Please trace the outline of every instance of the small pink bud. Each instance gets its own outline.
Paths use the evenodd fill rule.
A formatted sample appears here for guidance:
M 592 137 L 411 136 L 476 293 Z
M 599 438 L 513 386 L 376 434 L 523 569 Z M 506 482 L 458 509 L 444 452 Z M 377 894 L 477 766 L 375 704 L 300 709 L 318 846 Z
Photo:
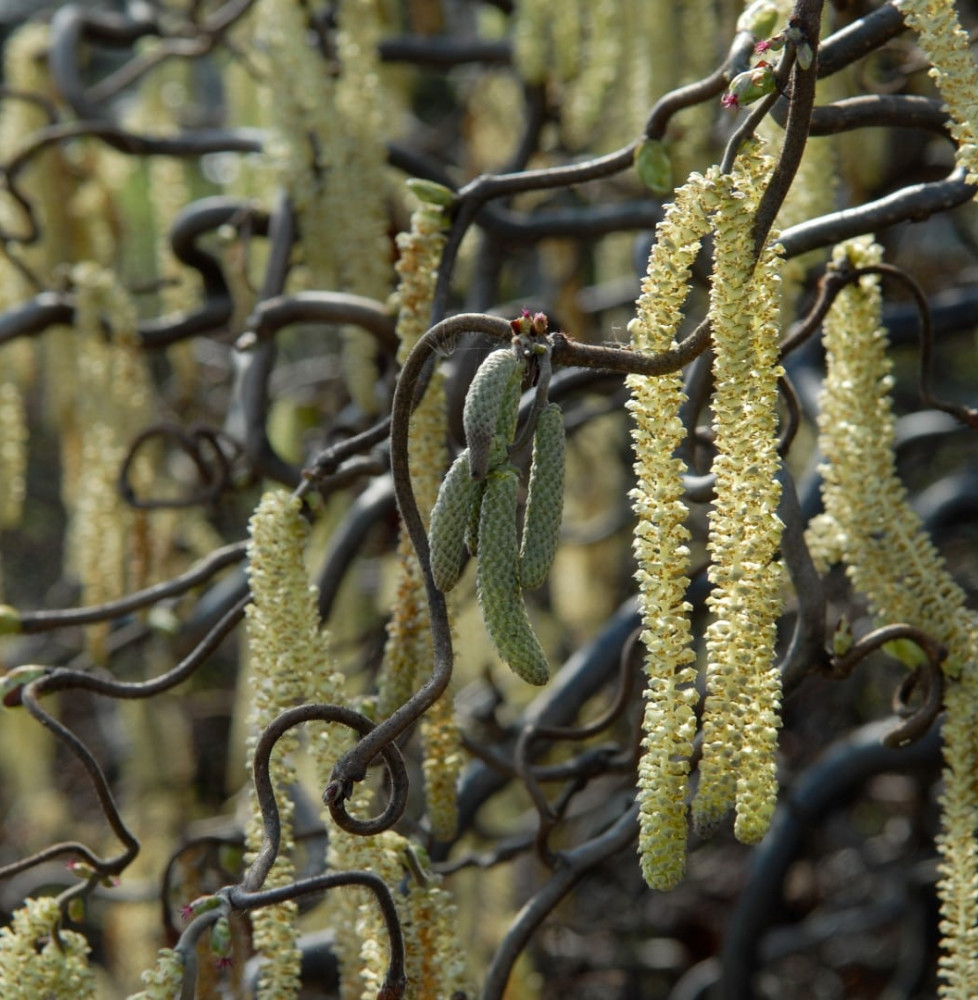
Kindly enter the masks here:
M 736 75 L 730 82 L 727 93 L 721 98 L 721 102 L 725 108 L 736 108 L 747 105 L 773 92 L 776 85 L 774 71 L 770 64 L 762 60 L 755 65 L 752 69 Z
M 201 914 L 221 906 L 221 897 L 213 895 L 208 895 L 199 897 L 181 908 L 181 915 L 184 920 L 188 920 Z
M 525 336 L 531 334 L 533 319 L 529 309 L 523 308 L 520 316 L 510 322 L 511 327 L 515 336 Z
M 89 863 L 74 859 L 67 862 L 66 866 L 71 873 L 81 879 L 87 879 L 91 877 L 95 874 L 95 869 Z

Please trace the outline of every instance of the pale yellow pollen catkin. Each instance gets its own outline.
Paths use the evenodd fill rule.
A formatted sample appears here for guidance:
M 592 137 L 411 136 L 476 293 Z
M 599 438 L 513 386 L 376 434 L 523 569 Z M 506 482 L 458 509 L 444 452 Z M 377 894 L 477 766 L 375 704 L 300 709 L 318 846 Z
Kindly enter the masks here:
M 383 143 L 386 127 L 377 46 L 381 29 L 379 0 L 346 0 L 338 5 L 337 62 L 324 59 L 311 37 L 305 7 L 290 0 L 263 0 L 257 6 L 256 42 L 267 59 L 269 87 L 265 94 L 264 112 L 272 137 L 267 148 L 292 199 L 298 218 L 306 284 L 315 289 L 335 288 L 382 300 L 387 298 L 392 280 L 392 255 L 388 232 L 388 171 Z M 343 328 L 342 364 L 351 396 L 369 414 L 378 410 L 376 346 L 372 338 L 359 328 Z
M 637 485 L 630 495 L 637 520 L 633 545 L 643 622 L 646 677 L 643 753 L 639 766 L 640 839 L 639 849 L 643 875 L 650 887 L 669 890 L 681 880 L 685 869 L 688 779 L 695 727 L 696 675 L 686 594 L 689 532 L 685 523 L 688 512 L 682 499 L 684 464 L 674 453 L 686 434 L 678 413 L 685 398 L 680 372 L 653 377 L 628 376 Z M 651 353 L 671 349 L 686 298 L 691 270 L 702 237 L 709 231 L 708 207 L 714 199 L 715 173 L 706 178 L 694 174 L 678 191 L 657 231 L 635 317 L 629 325 L 633 349 Z
M 894 462 L 894 420 L 890 390 L 893 384 L 886 331 L 881 324 L 881 300 L 877 276 L 865 276 L 839 294 L 823 325 L 828 370 L 820 403 L 820 449 L 823 455 L 823 499 L 827 515 L 834 520 L 849 576 L 855 589 L 866 595 L 879 624 L 907 623 L 925 631 L 948 647 L 945 663 L 944 786 L 941 796 L 942 828 L 937 840 L 940 855 L 938 893 L 941 903 L 940 996 L 952 1000 L 967 1000 L 978 995 L 978 899 L 973 888 L 978 884 L 978 846 L 975 839 L 975 808 L 978 791 L 978 615 L 967 607 L 965 594 L 952 578 L 909 502 Z M 865 237 L 836 247 L 833 261 L 857 267 L 880 263 L 881 248 Z
M 422 573 L 409 538 L 402 527 L 398 550 L 400 564 L 397 597 L 390 625 L 381 682 L 379 707 L 382 715 L 390 714 L 410 695 L 432 661 L 428 612 Z M 414 216 L 412 232 L 399 239 L 402 256 L 398 266 L 401 282 L 399 289 L 400 309 L 398 323 L 402 361 L 426 329 L 436 277 L 436 269 L 444 239 L 441 227 L 430 227 L 430 210 L 419 210 Z M 446 404 L 443 373 L 436 371 L 431 377 L 425 395 L 411 417 L 408 449 L 413 489 L 423 520 L 428 521 L 444 471 L 448 465 Z
M 566 94 L 562 107 L 563 130 L 572 149 L 585 147 L 604 124 L 609 95 L 616 82 L 625 43 L 626 20 L 622 15 L 620 0 L 586 0 L 577 4 L 567 3 L 558 6 L 565 8 L 564 15 L 587 30 L 579 40 L 578 53 L 561 37 L 554 34 L 556 60 L 569 64 L 561 77 L 565 80 Z M 559 18 L 554 29 L 561 23 Z
M 331 843 L 331 861 L 340 870 L 368 870 L 382 878 L 392 893 L 404 936 L 407 980 L 406 1000 L 450 1000 L 457 991 L 474 996 L 472 978 L 459 936 L 456 906 L 441 877 L 429 870 L 425 852 L 402 835 L 389 830 L 373 837 L 358 837 L 338 831 L 335 843 Z M 387 932 L 374 895 L 358 890 L 361 900 L 355 921 L 355 930 L 360 942 L 358 968 L 343 971 L 343 1000 L 374 1000 L 386 974 L 389 952 Z
M 95 1000 L 95 977 L 88 963 L 89 944 L 80 933 L 63 929 L 59 931 L 60 947 L 52 935 L 61 918 L 60 908 L 55 897 L 26 898 L 15 911 L 11 923 L 0 931 L 0 995 L 11 1000 L 36 1000 L 47 997 L 70 997 L 82 1000 Z
M 384 718 L 408 699 L 433 663 L 429 616 L 423 575 L 411 542 L 402 525 L 398 547 L 398 582 L 378 690 L 378 713 Z M 397 236 L 400 257 L 397 266 L 399 284 L 396 297 L 399 307 L 397 329 L 400 345 L 398 359 L 401 364 L 427 329 L 448 219 L 444 209 L 424 201 L 412 215 L 410 231 Z M 422 729 L 427 812 L 437 836 L 447 839 L 455 828 L 456 787 L 462 764 L 460 737 L 454 722 L 454 704 L 450 688 L 426 716 Z M 449 461 L 447 445 L 447 416 L 444 375 L 437 369 L 432 375 L 423 398 L 410 417 L 408 454 L 413 489 L 422 518 L 427 524 Z
M 184 982 L 185 965 L 179 953 L 170 948 L 161 948 L 158 953 L 156 966 L 143 972 L 140 980 L 146 988 L 129 996 L 126 1000 L 171 1000 L 180 994 Z
M 93 604 L 120 597 L 131 582 L 134 513 L 121 497 L 118 486 L 119 474 L 135 433 L 151 421 L 153 388 L 139 342 L 135 306 L 113 272 L 88 262 L 74 267 L 72 274 L 76 295 L 73 344 L 76 358 L 73 379 L 74 399 L 61 416 L 65 422 L 63 448 L 76 458 L 73 467 L 66 459 L 61 491 L 69 517 L 66 546 L 67 562 L 81 582 L 83 603 Z M 90 627 L 87 636 L 91 652 L 100 657 L 107 626 Z M 144 488 L 149 469 L 138 460 L 131 469 L 130 483 L 137 489 Z
M 514 10 L 513 29 L 514 63 L 520 75 L 527 83 L 536 84 L 543 83 L 547 77 L 551 56 L 550 36 L 551 10 L 547 0 L 519 0 Z
M 0 528 L 12 527 L 19 523 L 26 491 L 26 479 L 28 428 L 23 395 L 20 384 L 12 379 L 0 378 Z M 0 352 L 0 366 L 7 353 Z
M 285 709 L 305 700 L 335 701 L 333 689 L 318 691 L 327 654 L 324 638 L 319 637 L 315 590 L 308 584 L 303 559 L 309 527 L 302 516 L 302 502 L 282 491 L 265 493 L 251 519 L 248 552 L 248 571 L 252 600 L 246 611 L 251 694 L 250 733 L 247 743 L 249 771 L 260 732 Z M 259 909 L 251 916 L 255 948 L 262 958 L 258 995 L 265 1000 L 297 996 L 300 986 L 301 957 L 297 945 L 297 903 L 291 901 Z M 298 747 L 298 735 L 292 730 L 279 740 L 270 759 L 269 770 L 281 818 L 281 846 L 263 888 L 273 888 L 291 883 L 295 877 L 292 801 L 286 790 L 298 780 L 294 757 Z M 264 830 L 257 801 L 252 788 L 252 816 L 246 828 L 247 849 L 252 858 L 261 847 Z
M 735 834 L 749 844 L 761 839 L 773 814 L 777 792 L 775 761 L 780 703 L 780 681 L 774 660 L 775 626 L 780 610 L 781 574 L 773 560 L 780 543 L 777 428 L 780 256 L 769 244 L 754 265 L 752 228 L 754 212 L 772 161 L 751 149 L 723 182 L 723 202 L 717 214 L 710 314 L 714 347 L 715 501 L 710 516 L 710 579 L 714 586 L 708 601 L 715 619 L 707 629 L 707 694 L 703 717 L 703 754 L 699 770 L 700 782 L 693 808 L 694 821 L 704 833 L 713 828 L 732 805 L 736 806 Z
M 972 54 L 969 36 L 960 23 L 953 0 L 898 0 L 896 6 L 902 11 L 906 23 L 917 33 L 920 46 L 932 64 L 930 75 L 935 81 L 951 118 L 949 129 L 957 144 L 956 161 L 966 170 L 969 183 L 978 182 L 978 67 Z

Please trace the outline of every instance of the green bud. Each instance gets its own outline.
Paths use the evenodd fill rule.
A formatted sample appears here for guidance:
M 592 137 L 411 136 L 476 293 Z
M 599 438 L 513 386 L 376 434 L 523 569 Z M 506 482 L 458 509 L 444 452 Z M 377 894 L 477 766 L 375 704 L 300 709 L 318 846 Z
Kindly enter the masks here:
M 26 665 L 12 669 L 0 678 L 0 699 L 6 707 L 16 707 L 21 705 L 21 689 L 28 684 L 48 674 L 48 668 L 42 666 Z
M 883 643 L 882 649 L 890 656 L 899 661 L 911 670 L 915 670 L 927 664 L 928 658 L 925 652 L 913 640 L 902 638 Z
M 640 180 L 658 197 L 665 197 L 672 193 L 674 186 L 670 157 L 663 142 L 657 139 L 645 139 L 637 147 L 634 156 L 634 164 Z
M 840 618 L 832 637 L 833 654 L 837 657 L 842 657 L 850 650 L 853 644 L 853 636 L 850 623 L 846 618 Z
M 68 870 L 74 875 L 80 879 L 85 880 L 92 878 L 95 874 L 95 870 L 88 862 L 75 860 L 72 860 L 67 863 Z
M 21 618 L 17 609 L 9 605 L 2 604 L 0 607 L 0 636 L 5 635 L 18 634 L 21 629 Z
M 168 636 L 175 636 L 179 631 L 182 624 L 178 615 L 169 607 L 158 605 L 150 609 L 147 615 L 147 624 L 149 628 L 158 633 Z
M 411 178 L 406 181 L 406 185 L 419 201 L 445 208 L 451 207 L 455 199 L 455 192 L 443 185 L 426 179 L 418 178 Z
M 470 471 L 468 449 L 458 456 L 443 481 L 431 514 L 429 534 L 431 569 L 435 583 L 439 590 L 448 593 L 456 584 L 460 575 L 466 532 L 478 509 L 483 485 L 472 478 Z
M 222 844 L 219 849 L 218 854 L 218 859 L 219 863 L 224 870 L 231 873 L 239 873 L 243 867 L 244 857 L 244 852 L 242 848 L 236 844 Z
M 518 477 L 515 469 L 507 467 L 490 472 L 487 478 L 481 508 L 479 532 L 479 556 L 477 570 L 478 599 L 488 634 L 502 658 L 513 671 L 526 682 L 535 685 L 545 685 L 549 672 L 544 652 L 532 630 L 522 599 L 518 567 L 519 554 L 516 521 L 518 490 Z
M 565 454 L 565 438 L 562 414 L 559 406 L 551 403 L 539 415 L 534 440 L 520 557 L 520 580 L 524 588 L 533 589 L 542 585 L 550 571 L 558 545 L 563 501 Z
M 469 466 L 472 479 L 481 480 L 494 465 L 499 463 L 512 439 L 518 417 L 518 405 L 523 372 L 523 363 L 510 349 L 500 349 L 489 354 L 481 365 L 467 393 L 463 413 L 463 422 L 469 454 Z
M 778 20 L 778 8 L 776 3 L 771 0 L 755 0 L 739 17 L 736 25 L 737 31 L 747 32 L 757 38 L 765 38 L 771 34 Z
M 724 107 L 735 108 L 748 105 L 763 97 L 773 93 L 776 83 L 773 67 L 763 61 L 750 70 L 736 75 L 730 82 L 728 89 L 721 100 Z
M 201 914 L 217 908 L 222 905 L 222 898 L 216 895 L 206 895 L 198 897 L 182 908 L 181 913 L 182 917 L 186 920 L 193 919 Z

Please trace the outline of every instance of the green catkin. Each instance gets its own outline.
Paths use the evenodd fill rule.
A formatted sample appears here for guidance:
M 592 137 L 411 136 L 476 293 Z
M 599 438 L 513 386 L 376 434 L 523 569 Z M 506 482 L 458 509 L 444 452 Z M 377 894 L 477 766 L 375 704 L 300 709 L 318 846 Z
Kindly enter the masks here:
M 469 456 L 467 448 L 458 457 L 452 465 L 443 482 L 431 515 L 429 544 L 431 568 L 436 586 L 445 593 L 453 589 L 459 579 L 466 536 L 473 518 L 477 515 L 482 493 L 482 484 L 471 476 L 469 466 Z
M 469 454 L 469 465 L 472 479 L 482 480 L 494 465 L 500 464 L 506 455 L 501 453 L 498 439 L 502 439 L 502 449 L 508 444 L 515 429 L 523 367 L 521 360 L 510 349 L 500 349 L 489 354 L 480 367 L 467 393 L 463 413 L 463 422 Z
M 486 480 L 479 526 L 479 555 L 477 571 L 478 600 L 489 636 L 502 658 L 513 671 L 526 682 L 535 685 L 546 684 L 549 674 L 546 657 L 532 629 L 522 600 L 518 567 L 519 554 L 516 521 L 518 490 L 518 476 L 515 469 L 508 467 L 490 472 Z
M 558 544 L 563 500 L 565 453 L 565 438 L 562 414 L 559 405 L 551 403 L 539 415 L 535 433 L 521 547 L 519 570 L 521 584 L 524 588 L 533 589 L 543 584 L 552 566 Z
M 470 554 L 474 559 L 478 554 L 479 527 L 481 515 L 481 507 L 484 490 L 480 490 L 478 497 L 478 502 L 472 506 L 470 516 L 465 529 L 464 542 Z

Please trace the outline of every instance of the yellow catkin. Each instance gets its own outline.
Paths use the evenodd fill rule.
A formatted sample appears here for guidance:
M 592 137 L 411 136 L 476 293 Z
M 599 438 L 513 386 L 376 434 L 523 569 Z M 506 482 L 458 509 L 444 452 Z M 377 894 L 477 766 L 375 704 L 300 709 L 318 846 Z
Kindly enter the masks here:
M 805 543 L 818 571 L 823 574 L 831 567 L 841 562 L 843 558 L 845 542 L 840 526 L 832 516 L 823 512 L 810 519 L 805 531 Z
M 155 967 L 142 973 L 141 980 L 146 988 L 130 996 L 127 1000 L 169 1000 L 180 995 L 184 981 L 185 967 L 183 960 L 179 953 L 168 947 L 159 950 Z
M 338 262 L 334 253 L 338 241 L 324 237 L 334 224 L 340 232 L 340 218 L 328 181 L 336 166 L 333 158 L 344 141 L 335 111 L 335 81 L 319 53 L 309 44 L 303 7 L 288 0 L 262 0 L 256 11 L 255 42 L 266 55 L 269 86 L 262 94 L 262 120 L 271 130 L 266 152 L 278 169 L 279 180 L 290 193 L 303 235 L 302 254 L 313 287 L 337 287 Z
M 299 500 L 281 491 L 272 491 L 263 497 L 252 519 L 249 552 L 249 578 L 254 602 L 248 608 L 247 627 L 252 684 L 251 735 L 248 743 L 249 765 L 258 733 L 285 708 L 304 702 L 346 704 L 344 676 L 333 668 L 328 634 L 320 629 L 316 588 L 309 584 L 303 557 L 309 531 Z M 253 920 L 256 947 L 269 961 L 263 966 L 262 997 L 274 998 L 291 996 L 298 984 L 298 953 L 295 947 L 295 904 L 289 903 L 255 912 Z M 282 849 L 265 886 L 285 885 L 294 878 L 291 835 L 292 805 L 283 791 L 296 780 L 296 768 L 291 758 L 299 744 L 295 730 L 282 738 L 272 755 L 271 772 L 283 823 Z M 309 724 L 309 746 L 318 781 L 324 788 L 336 761 L 351 745 L 351 735 L 344 727 Z M 256 851 L 261 841 L 261 831 L 257 808 L 248 830 L 248 850 Z M 340 893 L 333 908 L 342 913 L 344 896 Z
M 412 693 L 417 679 L 426 664 L 431 663 L 427 605 L 422 574 L 410 540 L 402 528 L 398 548 L 399 565 L 397 589 L 392 618 L 389 627 L 379 694 L 379 711 L 382 716 L 390 714 Z M 397 294 L 399 306 L 397 330 L 400 341 L 398 359 L 402 364 L 410 351 L 427 329 L 438 263 L 444 242 L 445 217 L 431 206 L 423 205 L 412 214 L 412 230 L 397 237 L 400 256 L 397 267 L 400 280 Z M 409 463 L 415 495 L 423 518 L 428 521 L 448 459 L 446 442 L 447 422 L 443 373 L 436 371 L 432 376 L 424 397 L 412 415 L 409 442 Z
M 774 810 L 777 790 L 775 760 L 781 684 L 774 662 L 775 628 L 780 609 L 781 575 L 773 561 L 783 528 L 776 512 L 779 499 L 776 404 L 777 399 L 779 323 L 779 257 L 768 247 L 753 267 L 752 219 L 770 161 L 752 153 L 724 183 L 724 201 L 716 217 L 710 316 L 714 343 L 714 410 L 716 497 L 710 519 L 711 581 L 714 585 L 708 602 L 715 617 L 707 631 L 707 695 L 703 719 L 703 747 L 698 794 L 693 806 L 694 822 L 703 832 L 712 829 L 731 805 L 736 805 L 735 834 L 751 844 L 763 836 Z
M 344 287 L 357 294 L 384 299 L 390 291 L 392 255 L 388 235 L 387 199 L 390 193 L 383 138 L 388 131 L 385 118 L 385 96 L 382 90 L 378 46 L 381 31 L 380 0 L 343 0 L 339 7 L 338 54 L 342 68 L 336 89 L 336 110 L 341 118 L 347 140 L 343 148 L 343 158 L 333 180 L 344 209 L 344 238 L 340 264 Z M 376 394 L 376 344 L 372 337 L 358 328 L 345 328 L 343 362 L 352 396 L 368 413 L 377 413 L 380 403 Z
M 551 71 L 557 80 L 566 83 L 585 73 L 589 67 L 584 56 L 584 49 L 589 17 L 592 12 L 599 4 L 590 5 L 579 0 L 571 0 L 552 9 L 548 24 L 552 46 Z M 567 112 L 564 106 L 562 113 Z
M 19 524 L 26 490 L 26 477 L 28 428 L 23 394 L 18 380 L 0 376 L 0 528 L 11 527 Z M 4 364 L 8 351 L 0 351 L 0 366 Z
M 471 978 L 458 934 L 458 918 L 452 895 L 444 888 L 441 878 L 427 869 L 425 853 L 399 834 L 389 830 L 370 838 L 357 837 L 339 831 L 331 844 L 332 860 L 338 869 L 371 871 L 381 877 L 392 892 L 404 935 L 407 981 L 405 1000 L 450 1000 L 457 991 L 474 996 Z M 360 943 L 358 975 L 343 973 L 343 1000 L 375 1000 L 387 969 L 389 953 L 387 932 L 374 896 L 363 893 L 356 921 L 356 930 Z
M 426 812 L 432 833 L 437 840 L 448 841 L 455 835 L 458 819 L 457 796 L 458 781 L 465 759 L 461 744 L 461 737 L 455 717 L 454 698 L 445 693 L 428 711 L 422 721 L 422 736 L 424 748 L 423 768 L 426 802 Z
M 839 294 L 824 323 L 827 371 L 820 407 L 820 446 L 823 456 L 823 498 L 827 514 L 837 525 L 847 571 L 855 589 L 867 595 L 876 618 L 882 624 L 902 622 L 921 628 L 946 645 L 948 654 L 945 664 L 944 785 L 942 796 L 942 830 L 938 837 L 942 943 L 940 996 L 953 1000 L 978 997 L 978 902 L 978 847 L 975 840 L 974 810 L 978 797 L 978 614 L 967 608 L 965 593 L 956 585 L 909 503 L 894 463 L 894 419 L 890 394 L 892 380 L 885 329 L 881 325 L 881 300 L 876 276 L 866 276 Z M 832 260 L 858 267 L 880 262 L 881 248 L 865 237 L 837 247 Z
M 714 0 L 688 0 L 676 6 L 678 29 L 672 39 L 660 38 L 659 45 L 674 44 L 678 50 L 675 57 L 679 76 L 672 85 L 687 84 L 709 75 L 722 57 L 717 42 L 721 36 L 716 30 L 703 31 L 703 24 L 715 24 L 716 14 Z M 678 119 L 679 124 L 675 140 L 670 149 L 670 156 L 680 177 L 688 171 L 711 161 L 715 120 L 722 109 L 716 101 L 700 102 L 684 110 Z M 657 28 L 657 34 L 661 34 L 662 28 Z
M 155 277 L 161 282 L 159 296 L 161 310 L 165 313 L 194 309 L 199 297 L 199 277 L 193 270 L 181 265 L 174 255 L 169 239 L 170 229 L 179 212 L 192 200 L 187 165 L 181 158 L 160 156 L 147 159 L 145 168 L 154 232 Z M 176 133 L 179 128 L 178 116 L 188 99 L 191 66 L 181 61 L 173 61 L 163 65 L 158 72 L 146 79 L 141 88 L 139 102 L 134 108 L 132 127 L 138 131 L 167 135 Z M 180 343 L 167 348 L 167 354 L 181 382 L 180 391 L 183 398 L 192 399 L 196 368 L 191 345 Z
M 552 16 L 550 5 L 546 0 L 519 0 L 514 10 L 513 28 L 514 64 L 521 77 L 528 83 L 541 84 L 546 80 L 550 61 L 550 27 Z
M 90 1000 L 95 998 L 95 979 L 87 959 L 90 949 L 84 937 L 75 931 L 60 930 L 60 948 L 52 934 L 60 919 L 60 910 L 55 897 L 27 898 L 14 913 L 11 924 L 0 931 L 0 994 L 10 1000 L 36 1000 L 43 997 L 69 997 Z
M 384 103 L 377 50 L 381 22 L 378 0 L 344 0 L 338 6 L 337 65 L 330 66 L 310 39 L 305 9 L 291 0 L 261 0 L 255 36 L 266 55 L 270 85 L 264 96 L 264 118 L 273 136 L 266 149 L 278 167 L 281 181 L 291 196 L 298 217 L 306 284 L 314 288 L 337 288 L 384 300 L 390 289 L 391 252 L 387 235 L 388 225 Z M 374 341 L 357 328 L 343 329 L 342 363 L 349 393 L 367 413 L 379 409 Z
M 10 245 L 0 257 L 0 310 L 24 303 L 35 291 L 22 272 L 7 256 L 8 251 L 27 264 L 43 283 L 52 280 L 56 267 L 71 259 L 70 212 L 66 210 L 77 185 L 77 172 L 68 171 L 62 147 L 56 145 L 35 156 L 18 177 L 18 185 L 31 204 L 43 238 L 28 246 Z M 76 370 L 73 339 L 64 326 L 49 331 L 39 345 L 29 341 L 5 346 L 2 369 L 6 381 L 16 383 L 21 393 L 29 380 L 24 375 L 32 367 L 35 352 L 43 357 L 49 373 L 44 398 L 47 407 L 60 417 L 67 416 L 63 402 L 72 398 Z M 14 32 L 5 44 L 3 57 L 4 81 L 12 92 L 23 92 L 56 102 L 57 97 L 46 59 L 50 38 L 49 25 L 31 21 Z M 0 106 L 0 146 L 6 159 L 15 156 L 29 141 L 32 134 L 49 123 L 42 104 L 10 96 Z M 6 517 L 14 517 L 19 502 L 15 498 L 23 486 L 16 469 L 23 461 L 23 417 L 0 429 L 0 446 L 5 453 L 0 481 L 8 480 L 3 488 L 9 491 Z M 8 196 L 0 193 L 0 228 L 10 233 L 26 233 L 27 225 L 21 208 Z M 6 402 L 8 418 L 15 407 L 9 389 Z M 21 370 L 20 376 L 11 377 L 15 367 Z
M 299 220 L 302 257 L 307 269 L 306 281 L 314 288 L 338 288 L 382 299 L 389 293 L 391 257 L 388 235 L 386 156 L 383 147 L 385 121 L 377 45 L 381 24 L 378 0 L 344 0 L 338 7 L 337 51 L 339 70 L 337 75 L 310 40 L 304 9 L 289 0 L 261 0 L 257 34 L 268 56 L 271 86 L 266 95 L 265 114 L 274 136 L 268 150 L 279 166 L 282 181 L 292 197 Z M 343 365 L 350 394 L 366 412 L 378 409 L 375 342 L 361 331 L 353 328 L 343 330 Z
M 247 615 L 252 704 L 248 748 L 249 771 L 259 734 L 281 711 L 308 698 L 326 652 L 318 633 L 314 594 L 306 578 L 303 557 L 308 528 L 301 514 L 301 502 L 279 491 L 266 493 L 251 519 L 248 570 L 252 596 Z M 300 985 L 300 956 L 296 943 L 298 905 L 292 901 L 260 909 L 252 915 L 255 949 L 263 957 L 258 996 L 267 1000 L 297 996 Z M 293 730 L 279 741 L 271 758 L 270 773 L 281 816 L 282 829 L 281 848 L 265 882 L 267 889 L 289 884 L 294 878 L 292 815 L 294 811 L 286 790 L 298 780 L 293 756 L 299 741 Z M 254 794 L 253 813 L 247 828 L 247 848 L 252 855 L 261 847 L 263 828 Z
M 96 603 L 119 597 L 129 584 L 133 512 L 120 497 L 117 481 L 133 435 L 149 421 L 152 399 L 150 378 L 139 346 L 136 309 L 130 297 L 120 286 L 114 273 L 89 262 L 75 267 L 71 273 L 76 291 L 74 349 L 77 360 L 73 375 L 75 402 L 64 414 L 63 453 L 76 446 L 78 461 L 73 471 L 69 466 L 63 472 L 62 493 L 68 514 L 67 561 L 81 581 L 84 603 Z M 96 627 L 88 632 L 94 654 L 99 655 L 106 628 Z M 147 473 L 142 463 L 136 462 L 133 471 L 134 486 L 144 486 Z
M 966 170 L 969 184 L 978 181 L 978 78 L 978 68 L 972 55 L 969 36 L 960 23 L 953 0 L 898 0 L 897 6 L 903 14 L 906 22 L 918 35 L 920 45 L 932 65 L 930 75 L 935 80 L 951 119 L 949 129 L 957 144 L 956 162 Z
M 637 484 L 631 495 L 637 521 L 633 543 L 643 619 L 642 639 L 647 649 L 643 753 L 639 767 L 640 836 L 639 849 L 644 877 L 652 888 L 669 889 L 681 880 L 685 866 L 686 818 L 689 764 L 695 730 L 696 676 L 686 598 L 689 532 L 685 525 L 687 511 L 682 499 L 684 464 L 674 453 L 686 434 L 678 414 L 685 397 L 680 372 L 656 377 L 629 376 Z M 658 227 L 635 317 L 628 326 L 634 350 L 657 353 L 672 347 L 687 292 L 691 268 L 709 226 L 708 212 L 716 178 L 694 175 L 681 189 Z
M 654 102 L 677 84 L 681 70 L 682 46 L 676 44 L 680 29 L 681 6 L 670 0 L 632 0 L 622 5 L 621 16 L 625 25 L 625 48 L 622 55 L 622 63 L 627 69 L 619 75 L 618 92 L 609 104 L 609 113 L 615 121 L 615 134 L 622 142 L 632 140 L 641 132 Z
M 620 4 L 615 0 L 599 0 L 576 5 L 570 3 L 560 5 L 576 24 L 585 24 L 587 28 L 583 53 L 576 55 L 571 51 L 564 54 L 571 46 L 559 37 L 555 37 L 556 58 L 567 62 L 572 68 L 565 78 L 567 82 L 561 117 L 563 129 L 571 148 L 583 148 L 604 120 L 610 92 L 616 81 L 624 44 L 625 20 L 621 17 Z
M 409 538 L 402 527 L 398 547 L 398 582 L 379 686 L 378 709 L 381 716 L 389 715 L 412 694 L 421 676 L 429 669 L 432 659 L 429 619 L 423 576 Z M 397 333 L 400 340 L 398 359 L 401 364 L 427 329 L 436 278 L 448 220 L 442 209 L 424 202 L 412 215 L 411 230 L 398 236 L 398 314 Z M 414 491 L 421 515 L 427 524 L 448 462 L 446 402 L 443 373 L 433 372 L 424 396 L 410 418 L 409 461 Z M 462 760 L 458 733 L 453 721 L 453 700 L 449 690 L 423 724 L 425 790 L 429 815 L 437 836 L 447 839 L 455 828 L 455 791 Z
M 62 149 L 55 146 L 37 155 L 18 177 L 18 187 L 30 201 L 43 238 L 32 246 L 17 249 L 43 282 L 50 280 L 57 265 L 71 259 L 71 212 L 64 210 L 77 185 L 77 173 L 69 167 Z M 50 41 L 50 27 L 37 21 L 24 25 L 11 36 L 4 48 L 4 81 L 13 90 L 33 94 L 57 103 L 58 95 L 48 67 L 47 54 Z M 6 99 L 0 117 L 0 145 L 5 159 L 12 157 L 28 143 L 33 132 L 48 124 L 48 118 L 42 106 L 30 101 Z M 7 195 L 0 197 L 0 220 L 5 230 L 18 233 L 27 231 L 27 222 L 20 207 Z

